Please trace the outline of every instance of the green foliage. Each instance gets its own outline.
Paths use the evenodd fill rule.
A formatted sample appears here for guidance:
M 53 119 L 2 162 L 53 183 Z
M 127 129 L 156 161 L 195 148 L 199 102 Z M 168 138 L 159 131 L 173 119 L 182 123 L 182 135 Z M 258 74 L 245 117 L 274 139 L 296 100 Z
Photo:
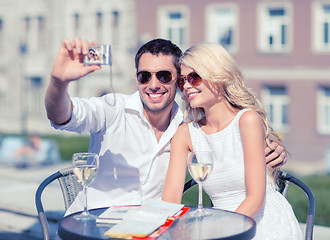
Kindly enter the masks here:
M 61 158 L 66 161 L 71 161 L 73 153 L 78 152 L 86 152 L 88 151 L 89 143 L 89 136 L 61 136 L 54 135 L 50 136 L 46 136 L 43 138 L 51 138 L 56 140 L 58 144 L 58 146 L 60 150 Z
M 198 204 L 198 185 L 194 186 L 188 191 L 183 195 L 182 199 L 182 203 L 188 206 L 197 206 Z M 209 207 L 211 206 L 211 202 L 207 194 L 203 191 L 203 206 L 205 207 Z
M 197 206 L 198 204 L 198 186 L 196 183 L 196 185 L 192 187 L 183 195 L 182 199 L 182 203 L 188 206 Z M 211 205 L 211 202 L 207 194 L 203 191 L 203 206 L 208 207 L 212 206 Z M 188 171 L 187 174 L 186 181 L 190 180 L 191 178 L 191 177 Z
M 300 176 L 297 177 L 306 184 L 310 188 L 314 195 L 316 208 L 315 213 L 315 219 L 314 223 L 317 225 L 326 226 L 330 226 L 330 206 L 329 202 L 330 196 L 330 174 L 324 175 L 318 175 Z M 297 187 L 292 184 L 290 187 L 287 198 L 291 204 L 297 217 L 299 222 L 305 223 L 307 214 L 308 206 L 308 200 L 306 195 Z

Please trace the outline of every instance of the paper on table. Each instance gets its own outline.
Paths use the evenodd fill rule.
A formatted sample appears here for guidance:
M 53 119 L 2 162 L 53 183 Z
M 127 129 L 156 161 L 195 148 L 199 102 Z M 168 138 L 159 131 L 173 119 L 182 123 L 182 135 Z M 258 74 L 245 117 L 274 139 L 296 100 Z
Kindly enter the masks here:
M 96 221 L 99 223 L 107 223 L 112 224 L 117 223 L 123 219 L 128 212 L 133 210 L 140 206 L 132 205 L 130 206 L 112 206 L 105 211 L 98 217 Z
M 108 230 L 105 235 L 112 237 L 123 238 L 129 238 L 133 236 L 138 237 L 145 237 L 153 232 L 162 225 L 163 225 L 168 217 L 172 216 L 183 208 L 184 205 L 164 202 L 160 200 L 149 200 L 141 206 L 137 208 L 132 211 L 130 210 L 126 215 L 123 220 Z

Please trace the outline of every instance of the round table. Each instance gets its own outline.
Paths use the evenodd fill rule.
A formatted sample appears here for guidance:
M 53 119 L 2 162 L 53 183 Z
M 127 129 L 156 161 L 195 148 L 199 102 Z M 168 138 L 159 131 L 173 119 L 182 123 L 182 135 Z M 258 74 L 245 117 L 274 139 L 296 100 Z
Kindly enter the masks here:
M 203 217 L 191 217 L 188 213 L 175 221 L 170 228 L 156 239 L 165 240 L 173 239 L 177 240 L 202 239 L 217 239 L 236 240 L 251 239 L 254 237 L 256 229 L 256 224 L 253 219 L 244 215 L 229 211 L 209 208 L 208 209 L 211 213 L 210 215 Z M 64 240 L 68 239 L 73 240 L 77 239 L 81 240 L 100 239 L 110 239 L 103 234 L 114 225 L 96 223 L 95 221 L 85 222 L 74 219 L 74 214 L 62 218 L 59 222 L 58 236 Z M 101 209 L 90 210 L 94 215 L 99 215 L 107 209 L 105 208 Z M 195 209 L 195 207 L 191 207 L 191 211 Z

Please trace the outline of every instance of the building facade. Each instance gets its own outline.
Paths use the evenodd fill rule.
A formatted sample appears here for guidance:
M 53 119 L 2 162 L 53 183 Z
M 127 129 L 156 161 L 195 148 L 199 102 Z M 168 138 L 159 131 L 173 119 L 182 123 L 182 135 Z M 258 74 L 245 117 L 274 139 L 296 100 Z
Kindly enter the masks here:
M 134 53 L 136 46 L 134 21 L 135 17 L 135 0 L 117 0 L 59 0 L 55 1 L 49 0 L 1 0 L 0 5 L 0 50 L 1 54 L 0 63 L 0 132 L 9 133 L 33 132 L 40 133 L 51 133 L 55 132 L 50 126 L 46 116 L 44 104 L 44 96 L 49 82 L 52 65 L 63 38 L 72 39 L 77 36 L 88 41 L 96 41 L 101 44 L 111 44 L 112 69 L 108 66 L 103 66 L 101 70 L 94 73 L 71 84 L 69 89 L 72 96 L 78 96 L 87 97 L 98 96 L 110 91 L 117 91 L 128 93 L 134 91 Z
M 283 138 L 286 146 L 293 159 L 305 162 L 310 161 L 330 160 L 330 38 L 330 0 L 236 0 L 232 1 L 224 0 L 209 0 L 205 1 L 193 0 L 165 0 L 161 1 L 139 0 L 137 6 L 137 16 L 148 16 L 148 18 L 138 18 L 137 33 L 141 42 L 145 41 L 149 38 L 158 37 L 169 38 L 184 50 L 188 47 L 202 41 L 216 42 L 226 47 L 236 60 L 243 73 L 247 85 L 253 89 L 267 111 L 273 127 Z
M 48 83 L 51 66 L 62 39 L 66 37 L 70 39 L 76 36 L 92 41 L 111 44 L 113 65 L 111 72 L 107 65 L 100 71 L 70 85 L 70 94 L 85 97 L 98 96 L 110 91 L 129 93 L 135 91 L 134 74 L 134 56 L 137 48 L 150 39 L 158 37 L 170 39 L 184 50 L 190 46 L 202 41 L 210 41 L 222 44 L 232 54 L 242 71 L 248 86 L 254 90 L 267 111 L 273 127 L 282 137 L 292 157 L 300 161 L 309 162 L 325 160 L 330 148 L 330 0 L 180 0 L 123 0 L 119 1 L 113 0 L 31 0 L 27 2 L 22 0 L 1 0 L 0 5 L 0 51 L 3 56 L 0 60 L 0 132 L 26 132 L 56 133 L 49 127 L 44 108 L 44 96 Z M 111 85 L 109 80 L 110 71 L 112 76 Z

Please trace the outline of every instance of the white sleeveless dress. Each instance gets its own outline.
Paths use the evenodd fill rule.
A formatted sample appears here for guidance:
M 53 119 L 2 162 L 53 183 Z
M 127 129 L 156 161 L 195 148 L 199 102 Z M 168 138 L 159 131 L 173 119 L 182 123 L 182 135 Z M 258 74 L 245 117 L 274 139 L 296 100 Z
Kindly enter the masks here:
M 239 127 L 239 120 L 243 113 L 249 109 L 245 109 L 240 111 L 226 128 L 219 132 L 209 135 L 205 134 L 196 122 L 192 122 L 188 124 L 192 142 L 193 149 L 196 151 L 201 150 L 208 150 L 210 147 L 214 154 L 214 166 L 212 172 L 203 184 L 203 188 L 210 197 L 215 208 L 226 209 L 234 212 L 245 198 L 246 194 L 244 175 L 244 164 L 243 151 Z M 254 218 L 257 224 L 255 239 L 265 240 L 269 239 L 284 240 L 292 240 L 303 239 L 303 235 L 301 229 L 295 216 L 291 206 L 283 195 L 276 191 L 271 177 L 267 176 L 266 194 L 264 203 L 264 207 L 260 210 Z

